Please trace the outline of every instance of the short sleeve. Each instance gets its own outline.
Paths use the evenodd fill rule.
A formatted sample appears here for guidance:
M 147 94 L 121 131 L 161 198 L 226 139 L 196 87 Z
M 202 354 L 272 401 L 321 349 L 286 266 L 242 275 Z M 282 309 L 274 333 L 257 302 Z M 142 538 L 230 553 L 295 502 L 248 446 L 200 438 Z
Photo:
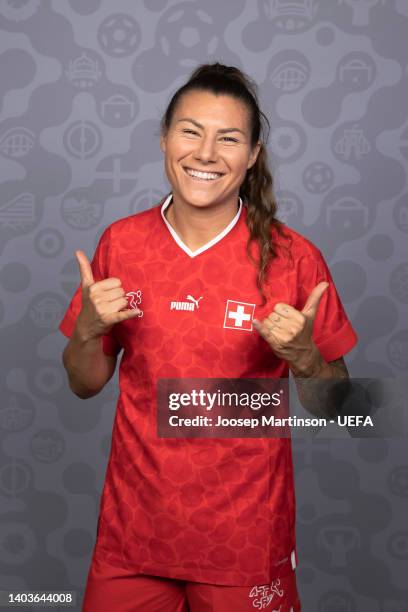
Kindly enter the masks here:
M 109 253 L 110 227 L 108 227 L 103 233 L 100 239 L 91 262 L 91 266 L 95 281 L 98 281 L 108 277 L 106 273 Z M 82 291 L 81 284 L 79 284 L 64 315 L 59 325 L 59 329 L 66 337 L 71 337 L 77 317 L 82 307 Z M 103 349 L 104 353 L 108 355 L 115 356 L 119 353 L 122 347 L 115 336 L 114 327 L 113 326 L 107 334 L 102 335 Z
M 348 318 L 335 286 L 330 272 L 321 252 L 316 248 L 316 254 L 302 257 L 298 264 L 298 280 L 297 309 L 302 310 L 311 291 L 321 281 L 329 281 L 329 286 L 324 293 L 320 302 L 314 323 L 313 340 L 326 361 L 336 360 L 348 352 L 356 345 L 358 337 Z

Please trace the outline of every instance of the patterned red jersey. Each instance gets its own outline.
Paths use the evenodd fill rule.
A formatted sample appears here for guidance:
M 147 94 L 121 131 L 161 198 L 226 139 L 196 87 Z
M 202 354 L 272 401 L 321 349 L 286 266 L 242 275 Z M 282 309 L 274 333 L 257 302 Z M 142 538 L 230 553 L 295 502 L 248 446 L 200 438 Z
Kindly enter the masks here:
M 145 574 L 232 586 L 264 584 L 292 572 L 297 563 L 295 532 L 295 501 L 291 438 L 161 438 L 157 437 L 156 384 L 159 378 L 288 378 L 288 364 L 275 356 L 268 344 L 252 326 L 252 318 L 262 320 L 281 301 L 301 310 L 312 289 L 323 279 L 330 283 L 320 302 L 312 336 L 326 361 L 335 360 L 349 351 L 356 344 L 356 335 L 346 315 L 321 252 L 310 241 L 286 226 L 284 239 L 271 230 L 278 257 L 271 262 L 265 284 L 266 304 L 261 307 L 262 297 L 256 285 L 257 267 L 247 258 L 246 245 L 249 235 L 246 223 L 247 207 L 240 201 L 239 210 L 228 226 L 210 242 L 193 252 L 183 243 L 163 213 L 171 202 L 172 194 L 152 208 L 113 222 L 102 234 L 91 264 L 95 281 L 110 277 L 120 278 L 130 306 L 137 304 L 143 315 L 117 324 L 103 338 L 103 352 L 114 355 L 123 349 L 119 372 L 120 392 L 115 413 L 110 454 L 101 501 L 94 555 L 110 563 Z M 69 338 L 81 307 L 81 290 L 78 286 L 59 328 Z

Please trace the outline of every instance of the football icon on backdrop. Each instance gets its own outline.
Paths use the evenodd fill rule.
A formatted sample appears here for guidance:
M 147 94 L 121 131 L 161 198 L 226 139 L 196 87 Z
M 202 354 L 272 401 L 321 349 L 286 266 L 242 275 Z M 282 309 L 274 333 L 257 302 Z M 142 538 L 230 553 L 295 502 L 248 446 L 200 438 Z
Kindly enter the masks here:
M 143 317 L 143 312 L 138 306 L 141 302 L 142 293 L 140 289 L 136 291 L 132 291 L 128 292 L 125 294 L 128 299 L 128 304 L 131 309 L 134 309 L 139 308 L 140 312 L 137 316 L 141 317 L 142 315 Z
M 252 321 L 254 314 L 255 304 L 235 301 L 233 300 L 227 300 L 223 328 L 234 329 L 249 331 L 252 331 Z

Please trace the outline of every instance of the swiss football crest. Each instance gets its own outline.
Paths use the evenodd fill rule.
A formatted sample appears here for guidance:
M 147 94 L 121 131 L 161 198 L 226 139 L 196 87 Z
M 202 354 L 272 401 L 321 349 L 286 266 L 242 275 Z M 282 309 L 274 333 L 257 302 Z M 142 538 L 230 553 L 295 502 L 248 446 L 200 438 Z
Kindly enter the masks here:
M 254 314 L 255 304 L 236 301 L 232 300 L 227 300 L 223 328 L 234 329 L 249 331 L 252 331 L 252 321 Z
M 134 309 L 139 308 L 140 312 L 137 316 L 139 317 L 143 316 L 143 311 L 138 307 L 141 302 L 142 293 L 140 289 L 136 291 L 131 291 L 126 293 L 126 297 L 128 298 L 128 302 L 129 308 Z

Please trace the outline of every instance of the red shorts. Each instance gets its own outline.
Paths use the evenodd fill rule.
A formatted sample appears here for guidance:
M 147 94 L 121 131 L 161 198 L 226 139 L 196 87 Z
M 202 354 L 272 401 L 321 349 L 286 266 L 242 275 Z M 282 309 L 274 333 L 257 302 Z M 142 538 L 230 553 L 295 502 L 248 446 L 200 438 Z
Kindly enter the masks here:
M 112 612 L 188 612 L 245 612 L 264 609 L 268 612 L 299 612 L 301 608 L 297 590 L 295 572 L 287 576 L 273 580 L 270 585 L 238 586 L 222 586 L 133 573 L 93 558 L 89 572 L 83 603 L 82 612 L 104 612 L 108 610 Z

